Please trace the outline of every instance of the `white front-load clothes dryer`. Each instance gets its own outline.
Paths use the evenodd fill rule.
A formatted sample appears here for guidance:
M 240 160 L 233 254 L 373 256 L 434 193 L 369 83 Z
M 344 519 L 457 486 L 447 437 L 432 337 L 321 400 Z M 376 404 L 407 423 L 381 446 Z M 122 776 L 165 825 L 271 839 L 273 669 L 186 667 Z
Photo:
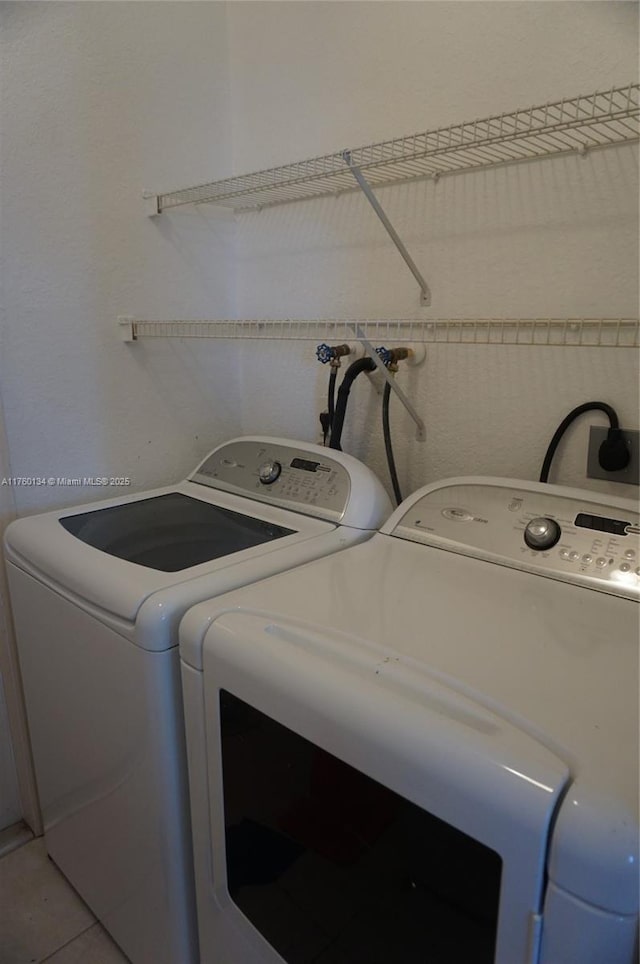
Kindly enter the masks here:
M 329 560 L 319 560 L 193 608 L 185 615 L 180 632 L 202 964 L 546 964 L 636 964 L 638 914 L 638 688 L 640 533 L 637 503 L 539 483 L 475 478 L 436 483 L 409 497 L 374 538 Z
M 273 438 L 249 437 L 230 441 L 214 450 L 187 480 L 174 486 L 21 519 L 8 526 L 5 543 L 11 598 L 47 851 L 134 964 L 194 964 L 198 961 L 184 733 L 177 638 L 179 618 L 196 602 L 362 541 L 391 514 L 392 507 L 381 484 L 365 466 L 349 455 L 310 444 Z

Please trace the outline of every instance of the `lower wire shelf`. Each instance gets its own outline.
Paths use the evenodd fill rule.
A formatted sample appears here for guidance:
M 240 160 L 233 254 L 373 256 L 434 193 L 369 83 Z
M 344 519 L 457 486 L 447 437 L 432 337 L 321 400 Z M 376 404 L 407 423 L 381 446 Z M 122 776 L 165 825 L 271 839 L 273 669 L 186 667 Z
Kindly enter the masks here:
M 640 348 L 640 322 L 636 319 L 476 319 L 431 320 L 417 319 L 382 320 L 313 320 L 297 319 L 275 320 L 146 320 L 119 316 L 118 323 L 122 339 L 128 343 L 149 338 L 185 338 L 318 341 L 334 343 L 356 339 L 374 341 L 378 344 L 388 340 L 396 343 L 544 346 L 565 347 Z

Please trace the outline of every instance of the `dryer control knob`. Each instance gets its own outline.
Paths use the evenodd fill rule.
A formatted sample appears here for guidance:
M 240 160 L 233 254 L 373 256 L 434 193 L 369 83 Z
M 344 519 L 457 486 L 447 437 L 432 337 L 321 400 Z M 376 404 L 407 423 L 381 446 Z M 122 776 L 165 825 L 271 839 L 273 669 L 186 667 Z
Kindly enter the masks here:
M 561 529 L 559 525 L 555 520 L 545 517 L 538 517 L 531 520 L 527 525 L 524 534 L 524 540 L 528 547 L 535 550 L 544 550 L 549 549 L 556 545 L 560 538 L 561 534 Z
M 260 466 L 258 471 L 260 482 L 266 485 L 275 482 L 281 474 L 281 464 L 276 461 L 267 461 Z

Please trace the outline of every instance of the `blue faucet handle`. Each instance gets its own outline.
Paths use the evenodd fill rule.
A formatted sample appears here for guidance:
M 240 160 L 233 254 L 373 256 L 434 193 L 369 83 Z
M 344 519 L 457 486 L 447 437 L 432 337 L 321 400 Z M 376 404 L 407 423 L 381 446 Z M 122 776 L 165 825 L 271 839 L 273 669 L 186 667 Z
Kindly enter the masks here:
M 324 364 L 331 362 L 334 358 L 336 353 L 333 348 L 325 343 L 319 344 L 316 349 L 316 354 L 317 360 Z
M 378 355 L 385 366 L 388 367 L 392 361 L 392 353 L 383 346 L 380 346 L 375 349 Z

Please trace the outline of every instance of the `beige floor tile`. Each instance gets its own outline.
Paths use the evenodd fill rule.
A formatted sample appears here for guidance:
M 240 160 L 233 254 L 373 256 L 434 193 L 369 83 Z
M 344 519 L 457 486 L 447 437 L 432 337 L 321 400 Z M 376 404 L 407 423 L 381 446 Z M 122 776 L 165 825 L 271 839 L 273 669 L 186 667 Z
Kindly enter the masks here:
M 129 964 L 128 960 L 100 925 L 97 923 L 88 930 L 46 959 L 46 964 Z
M 89 928 L 96 919 L 47 856 L 42 838 L 32 841 L 6 855 L 0 862 L 0 964 L 33 964 L 42 960 Z

